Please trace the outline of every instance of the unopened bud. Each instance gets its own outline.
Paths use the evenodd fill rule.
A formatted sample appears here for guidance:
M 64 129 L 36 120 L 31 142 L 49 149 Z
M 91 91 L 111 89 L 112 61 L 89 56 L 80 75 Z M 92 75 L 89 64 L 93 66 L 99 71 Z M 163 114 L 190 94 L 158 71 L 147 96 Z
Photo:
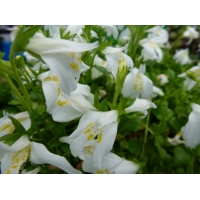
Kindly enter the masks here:
M 199 81 L 197 75 L 196 76 L 195 72 L 191 71 L 187 71 L 186 74 L 189 78 L 195 81 Z
M 25 68 L 25 63 L 23 58 L 19 55 L 18 54 L 15 58 L 15 61 L 18 68 Z

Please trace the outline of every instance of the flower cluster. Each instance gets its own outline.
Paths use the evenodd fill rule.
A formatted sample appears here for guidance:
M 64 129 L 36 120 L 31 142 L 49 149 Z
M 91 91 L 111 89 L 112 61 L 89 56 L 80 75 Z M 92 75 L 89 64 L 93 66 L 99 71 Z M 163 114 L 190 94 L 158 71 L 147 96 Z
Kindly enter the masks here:
M 195 59 L 191 60 L 189 56 L 189 48 L 176 50 L 177 43 L 169 45 L 169 35 L 168 28 L 163 26 L 140 27 L 107 25 L 97 26 L 25 26 L 19 27 L 12 45 L 10 57 L 10 62 L 2 60 L 0 62 L 0 74 L 5 79 L 12 89 L 13 100 L 7 104 L 17 107 L 4 109 L 9 112 L 3 112 L 0 121 L 0 151 L 1 173 L 13 174 L 18 173 L 44 173 L 45 169 L 55 168 L 63 173 L 79 174 L 84 173 L 111 174 L 117 173 L 126 174 L 142 173 L 153 171 L 152 161 L 163 167 L 171 159 L 175 158 L 182 147 L 196 148 L 200 143 L 199 125 L 200 115 L 200 107 L 197 97 L 193 102 L 191 94 L 200 85 L 200 68 Z M 198 32 L 191 26 L 180 36 L 189 38 L 189 44 L 200 36 Z M 184 86 L 179 77 L 185 78 L 184 84 L 187 88 L 176 92 L 176 86 Z M 188 102 L 192 106 L 192 113 L 189 106 L 186 110 L 187 114 L 180 113 Z M 16 54 L 24 50 L 25 59 Z M 176 150 L 167 150 L 171 147 Z M 169 154 L 174 153 L 174 158 Z M 166 63 L 167 58 L 170 62 Z

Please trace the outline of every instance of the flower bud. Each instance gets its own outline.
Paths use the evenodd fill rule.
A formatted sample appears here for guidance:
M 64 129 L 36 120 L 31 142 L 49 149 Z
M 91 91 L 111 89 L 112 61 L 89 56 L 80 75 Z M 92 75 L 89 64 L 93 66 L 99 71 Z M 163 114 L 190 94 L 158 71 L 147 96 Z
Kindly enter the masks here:
M 25 63 L 23 58 L 19 55 L 18 54 L 15 58 L 15 61 L 18 68 L 25 68 Z
M 196 74 L 194 73 L 196 72 L 191 71 L 187 71 L 186 74 L 189 78 L 195 81 L 198 81 L 198 78 Z

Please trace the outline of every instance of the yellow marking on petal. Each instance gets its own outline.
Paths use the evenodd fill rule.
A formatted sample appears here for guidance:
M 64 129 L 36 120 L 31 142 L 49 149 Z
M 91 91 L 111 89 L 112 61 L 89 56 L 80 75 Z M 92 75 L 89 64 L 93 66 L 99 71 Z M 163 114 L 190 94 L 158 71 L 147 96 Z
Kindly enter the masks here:
M 10 174 L 11 173 L 10 169 L 5 172 L 6 174 Z
M 98 136 L 98 138 L 97 142 L 100 143 L 102 139 L 103 135 L 101 132 Z
M 59 87 L 57 88 L 58 94 L 59 95 L 61 91 L 61 88 Z
M 105 61 L 103 61 L 99 64 L 104 65 L 105 63 Z
M 10 126 L 9 133 L 7 134 L 11 134 L 14 130 L 15 128 L 13 125 L 11 128 Z
M 74 58 L 75 54 L 74 52 L 70 52 L 71 59 L 72 58 Z
M 53 81 L 57 83 L 59 82 L 59 80 L 57 76 L 48 76 L 43 80 L 46 81 Z
M 23 122 L 28 119 L 27 118 L 26 116 L 25 118 L 21 118 L 17 119 L 19 122 Z
M 67 100 L 61 101 L 63 100 L 58 100 L 57 103 L 59 106 L 63 106 L 68 104 Z
M 84 134 L 90 133 L 91 131 L 88 127 L 84 132 Z
M 133 87 L 134 90 L 137 90 L 137 84 L 134 84 Z
M 76 71 L 80 70 L 79 69 L 79 67 L 78 63 L 72 63 L 74 62 L 70 63 L 71 68 Z
M 155 43 L 150 42 L 150 46 L 154 49 L 156 49 L 156 47 Z
M 104 170 L 102 169 L 98 170 L 95 172 L 98 174 L 110 174 L 109 170 L 107 169 Z
M 6 131 L 4 130 L 8 129 L 13 126 L 11 123 L 7 124 L 9 123 L 6 124 L 1 127 L 1 131 Z
M 94 150 L 94 146 L 85 146 L 84 149 L 89 155 L 90 156 L 92 156 Z
M 19 166 L 15 165 L 11 167 L 14 168 L 14 169 L 18 167 Z
M 82 63 L 82 61 L 80 57 L 78 57 L 79 62 Z
M 85 128 L 87 128 L 93 124 L 92 122 L 90 123 L 89 123 L 87 127 Z
M 93 139 L 94 135 L 92 134 L 90 134 L 87 138 L 87 140 L 89 140 Z

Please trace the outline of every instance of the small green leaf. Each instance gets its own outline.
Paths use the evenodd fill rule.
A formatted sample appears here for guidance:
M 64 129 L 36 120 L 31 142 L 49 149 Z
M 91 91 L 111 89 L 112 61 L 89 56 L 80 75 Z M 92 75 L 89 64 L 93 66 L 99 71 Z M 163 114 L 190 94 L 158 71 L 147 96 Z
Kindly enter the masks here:
M 100 72 L 104 74 L 108 74 L 109 73 L 106 68 L 100 66 L 94 65 L 95 68 Z
M 99 94 L 98 90 L 96 90 L 94 96 L 94 105 L 98 110 L 99 106 Z
M 14 130 L 17 132 L 21 134 L 22 135 L 27 134 L 27 132 L 20 122 L 16 119 L 11 116 L 8 117 L 11 119 L 11 120 L 16 129 Z
M 13 134 L 8 134 L 1 137 L 0 140 L 0 141 L 4 141 L 2 142 L 8 145 L 11 146 L 23 135 L 19 133 L 11 133 Z
M 116 107 L 108 101 L 107 102 L 107 103 L 111 110 L 116 110 Z

